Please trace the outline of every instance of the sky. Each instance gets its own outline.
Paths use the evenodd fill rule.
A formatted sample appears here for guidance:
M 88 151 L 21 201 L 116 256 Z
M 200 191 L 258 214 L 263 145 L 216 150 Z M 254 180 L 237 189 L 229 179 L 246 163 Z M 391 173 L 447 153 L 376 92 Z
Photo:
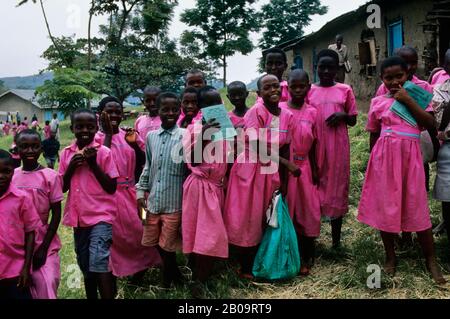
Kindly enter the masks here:
M 40 56 L 51 44 L 44 21 L 39 3 L 34 4 L 31 2 L 20 7 L 15 7 L 19 0 L 0 0 L 0 29 L 2 35 L 0 49 L 0 77 L 33 75 L 46 68 L 48 62 Z M 43 0 L 51 30 L 54 36 L 66 36 L 87 37 L 89 0 Z M 229 59 L 228 74 L 229 81 L 240 80 L 247 83 L 258 76 L 257 68 L 258 60 L 261 54 L 261 50 L 255 49 L 252 53 L 246 56 L 237 54 Z M 328 14 L 321 16 L 313 16 L 311 24 L 305 28 L 305 34 L 317 31 L 326 23 L 342 14 L 355 9 L 367 2 L 367 0 L 322 0 L 322 4 L 329 7 Z M 195 0 L 179 0 L 169 32 L 171 38 L 177 37 L 188 27 L 179 21 L 179 16 L 185 9 L 195 7 Z M 105 17 L 95 17 L 92 24 L 92 32 L 95 36 L 98 32 L 98 25 L 105 22 Z M 253 43 L 257 45 L 258 35 L 252 34 Z M 259 5 L 266 3 L 270 0 L 260 0 Z

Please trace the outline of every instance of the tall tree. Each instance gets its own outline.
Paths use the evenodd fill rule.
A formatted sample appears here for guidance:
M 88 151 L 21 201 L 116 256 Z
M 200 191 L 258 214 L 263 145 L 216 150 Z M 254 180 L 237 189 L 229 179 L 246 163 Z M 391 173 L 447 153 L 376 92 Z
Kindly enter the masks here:
M 245 55 L 251 52 L 254 47 L 250 37 L 250 32 L 259 30 L 260 26 L 259 19 L 254 13 L 253 6 L 256 0 L 198 0 L 195 9 L 187 9 L 181 16 L 181 21 L 193 28 L 182 33 L 181 44 L 188 48 L 184 51 L 196 52 L 198 57 L 201 59 L 209 58 L 223 68 L 223 83 L 226 87 L 227 73 L 227 58 L 238 52 Z
M 316 15 L 322 15 L 328 12 L 328 7 L 321 5 L 321 0 L 272 0 L 263 6 L 260 13 L 263 23 L 263 27 L 264 29 L 262 37 L 259 42 L 259 46 L 261 49 L 265 49 L 276 46 L 289 40 L 302 36 L 304 32 L 304 28 L 311 22 L 311 16 Z

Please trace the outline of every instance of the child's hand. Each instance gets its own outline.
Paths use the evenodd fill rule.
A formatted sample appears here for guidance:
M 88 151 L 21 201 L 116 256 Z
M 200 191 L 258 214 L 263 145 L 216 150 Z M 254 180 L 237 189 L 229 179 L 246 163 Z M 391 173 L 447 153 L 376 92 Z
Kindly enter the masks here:
M 348 116 L 347 113 L 343 112 L 336 112 L 327 118 L 326 121 L 327 125 L 331 127 L 337 127 L 341 122 L 345 122 Z
M 142 210 L 146 210 L 147 209 L 146 200 L 143 198 L 141 198 L 137 200 L 137 210 L 138 216 L 141 221 L 145 221 L 143 219 L 142 213 L 141 215 Z
M 125 137 L 126 142 L 130 145 L 132 145 L 136 144 L 137 138 L 137 132 L 132 128 L 124 128 L 122 129 L 126 132 Z
M 40 269 L 46 262 L 47 254 L 48 252 L 46 248 L 41 245 L 36 251 L 34 254 L 33 259 L 33 269 L 34 271 Z
M 211 139 L 212 134 L 213 134 L 220 130 L 220 124 L 216 122 L 216 119 L 212 118 L 207 122 L 203 124 L 202 131 L 202 137 L 203 135 L 205 140 L 206 139 Z M 209 136 L 204 136 L 205 134 L 207 131 Z
M 80 153 L 78 153 L 74 155 L 70 161 L 68 166 L 68 170 L 74 170 L 79 167 L 82 166 L 85 161 L 85 157 Z
M 102 128 L 104 133 L 108 135 L 113 135 L 113 128 L 110 119 L 109 114 L 103 111 L 100 116 Z
M 281 183 L 280 186 L 279 190 L 281 194 L 284 197 L 282 198 L 286 198 L 287 194 L 287 185 L 285 183 Z
M 84 149 L 83 155 L 86 161 L 91 168 L 95 167 L 97 164 L 97 149 L 92 147 Z
M 26 288 L 31 286 L 31 278 L 30 271 L 24 267 L 21 272 L 19 276 L 18 281 L 17 287 L 20 289 Z
M 301 171 L 299 167 L 294 163 L 292 162 L 288 162 L 286 168 L 287 166 L 288 171 L 295 177 L 300 177 L 301 175 Z
M 403 104 L 409 104 L 411 100 L 411 98 L 407 91 L 402 87 L 401 86 L 397 89 L 394 89 L 394 96 L 393 94 L 394 99 Z

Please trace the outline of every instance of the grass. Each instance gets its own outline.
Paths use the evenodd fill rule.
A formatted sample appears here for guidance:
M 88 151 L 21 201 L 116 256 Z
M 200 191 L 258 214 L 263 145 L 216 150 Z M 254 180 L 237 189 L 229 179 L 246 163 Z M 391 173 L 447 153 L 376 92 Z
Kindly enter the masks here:
M 399 256 L 398 272 L 394 278 L 381 274 L 381 289 L 368 289 L 366 283 L 369 274 L 366 269 L 370 264 L 383 265 L 384 253 L 380 237 L 376 231 L 361 224 L 356 221 L 357 209 L 366 167 L 369 156 L 368 143 L 369 136 L 363 128 L 367 118 L 363 113 L 359 118 L 357 125 L 349 131 L 351 142 L 351 166 L 350 211 L 344 222 L 343 229 L 343 247 L 338 251 L 331 250 L 331 229 L 328 223 L 323 224 L 321 236 L 317 243 L 315 265 L 310 276 L 305 278 L 299 277 L 289 281 L 277 283 L 241 281 L 236 275 L 232 263 L 219 263 L 207 291 L 207 298 L 250 298 L 254 299 L 333 298 L 414 298 L 418 299 L 435 298 L 448 298 L 449 293 L 448 287 L 437 287 L 426 272 L 423 259 L 417 245 L 411 250 Z M 73 237 L 71 229 L 61 226 L 59 232 L 64 246 L 60 253 L 62 278 L 59 290 L 59 298 L 85 298 L 84 291 L 77 265 L 73 245 Z M 190 297 L 188 285 L 177 289 L 163 289 L 159 287 L 159 269 L 151 269 L 146 275 L 142 283 L 138 286 L 129 285 L 126 279 L 119 280 L 119 298 L 151 299 L 156 298 L 185 299 Z M 445 236 L 435 238 L 439 262 L 447 279 L 449 274 L 449 265 L 448 242 Z M 69 123 L 66 121 L 61 123 L 61 147 L 67 146 L 72 138 L 69 128 Z M 440 204 L 430 198 L 431 215 L 434 225 L 439 222 Z M 190 279 L 191 274 L 184 257 L 181 253 L 178 257 L 182 272 Z M 11 137 L 0 138 L 0 148 L 7 149 L 11 143 Z M 130 126 L 134 120 L 130 119 L 122 124 Z M 225 103 L 230 110 L 228 100 L 224 97 Z M 256 97 L 252 95 L 250 105 Z

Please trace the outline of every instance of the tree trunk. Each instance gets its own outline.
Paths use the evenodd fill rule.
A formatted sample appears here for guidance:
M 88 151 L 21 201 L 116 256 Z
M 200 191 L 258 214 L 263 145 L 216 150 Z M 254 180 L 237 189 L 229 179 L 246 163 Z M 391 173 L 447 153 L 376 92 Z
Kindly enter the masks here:
M 43 3 L 43 0 L 40 0 L 40 3 L 42 11 L 46 25 L 49 36 L 59 56 L 63 63 L 65 63 L 67 67 L 70 67 L 69 63 L 67 63 L 67 60 L 66 62 L 63 54 L 62 54 L 61 50 L 57 44 L 51 32 L 46 14 Z
M 224 55 L 222 60 L 223 64 L 223 85 L 225 88 L 227 84 L 226 80 L 227 82 L 227 63 L 226 56 Z
M 92 52 L 91 33 L 91 24 L 93 16 L 94 0 L 91 3 L 91 8 L 89 13 L 88 30 L 88 63 L 87 67 L 89 71 L 91 70 Z

